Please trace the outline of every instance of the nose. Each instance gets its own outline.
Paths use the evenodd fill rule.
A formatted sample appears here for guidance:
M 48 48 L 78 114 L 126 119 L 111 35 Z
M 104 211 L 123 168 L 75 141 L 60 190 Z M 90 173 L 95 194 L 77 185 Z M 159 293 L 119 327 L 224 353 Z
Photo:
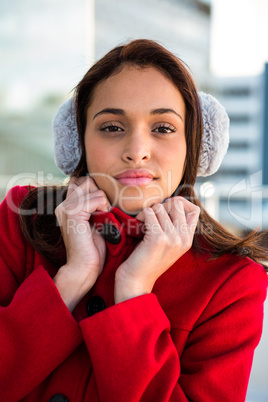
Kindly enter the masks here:
M 122 159 L 126 162 L 133 162 L 136 164 L 143 162 L 143 163 L 149 161 L 151 158 L 151 146 L 150 141 L 147 137 L 145 133 L 141 132 L 133 132 L 128 138 L 124 147 L 122 154 Z

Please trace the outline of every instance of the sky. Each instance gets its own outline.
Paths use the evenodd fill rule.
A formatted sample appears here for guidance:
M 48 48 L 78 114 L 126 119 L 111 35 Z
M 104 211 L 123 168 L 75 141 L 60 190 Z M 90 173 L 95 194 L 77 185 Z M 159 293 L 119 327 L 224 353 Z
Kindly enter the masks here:
M 268 0 L 212 0 L 212 19 L 211 50 L 211 70 L 215 75 L 224 76 L 246 76 L 260 74 L 263 70 L 264 63 L 268 61 Z

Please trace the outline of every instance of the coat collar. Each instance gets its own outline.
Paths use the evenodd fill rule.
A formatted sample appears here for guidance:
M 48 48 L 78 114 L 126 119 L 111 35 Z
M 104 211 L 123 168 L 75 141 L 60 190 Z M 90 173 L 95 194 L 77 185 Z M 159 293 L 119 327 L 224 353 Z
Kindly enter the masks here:
M 119 254 L 122 250 L 127 241 L 127 238 L 131 238 L 142 239 L 144 235 L 144 226 L 142 222 L 135 218 L 125 213 L 116 207 L 113 207 L 109 212 L 105 212 L 99 211 L 94 212 L 91 217 L 90 222 L 93 226 L 93 230 L 97 230 L 104 233 L 103 235 L 106 241 L 107 248 L 111 253 L 113 255 Z M 118 244 L 111 243 L 111 239 L 112 235 L 110 237 L 107 233 L 107 229 L 109 231 L 111 230 L 117 237 Z

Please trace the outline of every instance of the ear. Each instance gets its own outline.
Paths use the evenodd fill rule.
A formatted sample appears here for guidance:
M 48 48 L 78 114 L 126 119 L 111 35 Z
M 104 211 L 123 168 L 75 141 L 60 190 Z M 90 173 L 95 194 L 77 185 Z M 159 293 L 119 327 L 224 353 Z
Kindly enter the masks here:
M 76 116 L 75 109 L 74 98 L 71 98 L 63 103 L 60 107 L 53 120 L 52 125 L 53 136 L 54 146 L 54 156 L 55 162 L 61 171 L 67 175 L 73 173 L 80 160 L 81 154 L 81 149 L 79 141 L 79 137 L 76 122 Z
M 229 118 L 225 109 L 218 101 L 217 99 L 210 95 L 203 92 L 199 92 L 199 98 L 201 106 L 203 119 L 203 134 L 200 157 L 198 172 L 197 176 L 207 176 L 211 175 L 217 171 L 227 151 L 229 143 Z

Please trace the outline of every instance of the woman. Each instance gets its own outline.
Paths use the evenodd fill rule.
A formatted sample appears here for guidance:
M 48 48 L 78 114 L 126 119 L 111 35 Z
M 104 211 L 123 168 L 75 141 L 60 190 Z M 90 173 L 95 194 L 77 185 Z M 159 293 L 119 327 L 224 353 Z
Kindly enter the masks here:
M 198 172 L 205 161 L 218 157 L 205 153 L 202 141 L 202 116 L 200 102 L 193 80 L 182 62 L 154 41 L 138 40 L 115 48 L 94 65 L 77 86 L 75 100 L 80 149 L 76 147 L 75 129 L 71 117 L 60 114 L 60 121 L 67 125 L 71 134 L 70 144 L 62 127 L 56 145 L 56 156 L 59 166 L 72 176 L 66 193 L 66 188 L 14 188 L 1 205 L 1 325 L 2 329 L 0 383 L 1 400 L 10 401 L 209 401 L 243 401 L 245 397 L 254 350 L 260 340 L 268 276 L 258 261 L 267 261 L 264 251 L 256 245 L 258 239 L 255 233 L 242 240 L 228 233 L 205 212 L 192 189 Z

